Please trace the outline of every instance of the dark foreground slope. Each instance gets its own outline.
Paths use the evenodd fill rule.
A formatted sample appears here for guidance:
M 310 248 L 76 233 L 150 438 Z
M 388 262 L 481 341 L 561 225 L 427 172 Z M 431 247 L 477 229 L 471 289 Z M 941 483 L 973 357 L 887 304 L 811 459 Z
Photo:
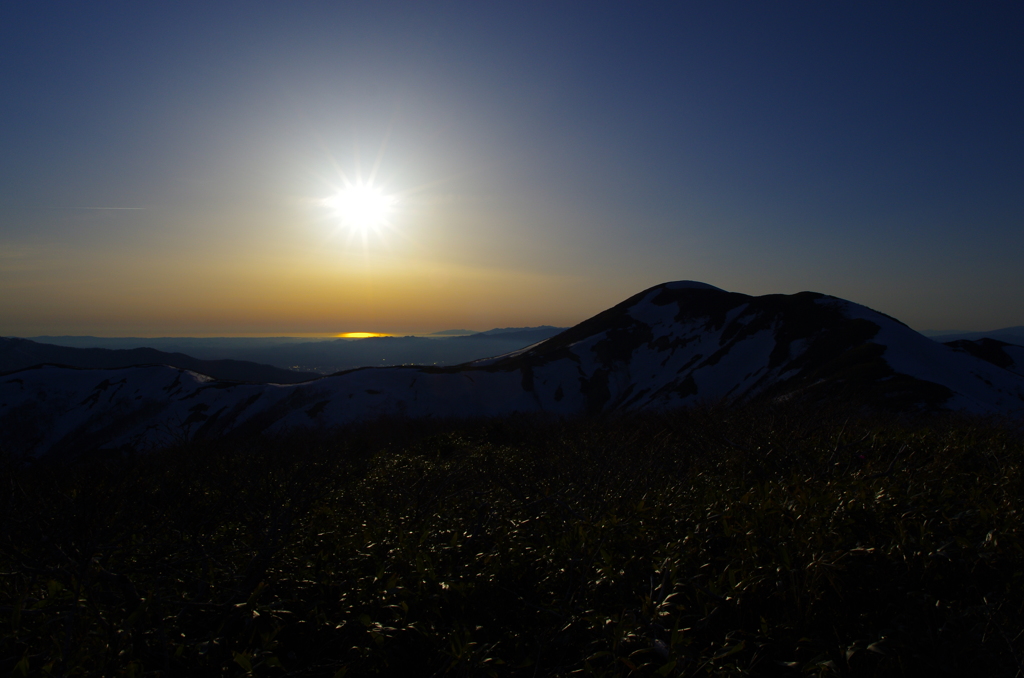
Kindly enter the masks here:
M 1024 597 L 1024 444 L 1008 431 L 964 418 L 929 419 L 926 423 L 788 404 L 761 408 L 677 411 L 557 422 L 533 414 L 454 425 L 435 421 L 388 421 L 321 438 L 310 435 L 196 443 L 148 455 L 4 468 L 0 576 L 0 670 L 4 675 L 407 676 L 1015 676 L 1020 668 Z
M 929 340 L 894 319 L 851 302 L 811 292 L 756 297 L 728 292 L 700 283 L 678 281 L 651 288 L 535 346 L 500 357 L 447 368 L 414 367 L 358 369 L 299 385 L 231 384 L 167 366 L 90 372 L 45 367 L 0 377 L 0 443 L 25 455 L 70 454 L 97 448 L 143 449 L 162 446 L 181 438 L 210 438 L 259 432 L 278 433 L 302 428 L 325 429 L 392 415 L 411 418 L 502 416 L 517 412 L 544 412 L 558 416 L 669 409 L 722 401 L 741 403 L 759 399 L 834 400 L 852 407 L 910 412 L 952 410 L 1020 417 L 1024 414 L 1024 377 L 998 365 Z

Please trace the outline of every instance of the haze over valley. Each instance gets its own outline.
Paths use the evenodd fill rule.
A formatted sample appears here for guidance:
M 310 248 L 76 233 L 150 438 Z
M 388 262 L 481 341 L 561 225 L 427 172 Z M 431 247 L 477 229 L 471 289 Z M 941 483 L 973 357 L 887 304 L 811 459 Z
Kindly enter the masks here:
M 549 338 L 563 328 L 545 327 L 497 329 L 484 332 L 460 332 L 456 335 L 440 334 L 435 336 L 377 337 L 357 339 L 324 338 L 311 341 L 307 338 L 283 337 L 257 338 L 167 338 L 35 337 L 31 339 L 38 343 L 74 348 L 133 349 L 146 347 L 162 351 L 185 353 L 204 360 L 241 360 L 323 375 L 357 367 L 411 364 L 434 365 L 451 365 L 510 352 Z M 12 369 L 9 363 L 0 362 L 0 371 Z M 62 362 L 56 358 L 36 362 Z

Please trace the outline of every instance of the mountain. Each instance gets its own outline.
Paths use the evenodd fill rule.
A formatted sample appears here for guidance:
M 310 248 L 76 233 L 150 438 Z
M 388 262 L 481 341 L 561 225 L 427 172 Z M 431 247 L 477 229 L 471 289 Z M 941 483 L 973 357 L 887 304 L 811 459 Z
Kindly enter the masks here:
M 73 348 L 40 343 L 25 339 L 0 337 L 0 374 L 46 363 L 51 363 L 78 368 L 114 368 L 150 364 L 161 364 L 199 372 L 217 379 L 265 383 L 297 383 L 316 378 L 321 375 L 290 370 L 251 362 L 235 360 L 202 360 L 180 353 L 169 353 L 150 348 L 121 349 L 85 348 Z
M 429 417 L 471 417 L 542 411 L 559 415 L 673 408 L 717 401 L 747 401 L 757 398 L 837 400 L 855 406 L 909 411 L 954 410 L 1024 418 L 1024 377 L 996 364 L 926 338 L 895 319 L 849 301 L 811 292 L 756 297 L 724 291 L 703 283 L 677 282 L 653 287 L 541 343 L 506 355 L 450 367 L 419 366 L 357 369 L 298 385 L 262 385 L 222 382 L 190 371 L 159 366 L 104 370 L 78 370 L 49 366 L 25 370 L 0 378 L 0 444 L 17 453 L 67 455 L 102 448 L 151 448 L 190 438 L 286 432 L 298 428 L 327 428 L 384 416 Z
M 477 336 L 507 336 L 513 334 L 532 334 L 546 338 L 554 335 L 568 328 L 543 325 L 534 327 L 519 327 L 497 328 L 474 334 Z
M 458 338 L 464 340 L 470 340 L 478 344 L 485 342 L 508 342 L 519 345 L 514 348 L 523 347 L 546 340 L 562 332 L 567 328 L 548 326 L 540 326 L 524 328 L 507 328 L 495 329 Z

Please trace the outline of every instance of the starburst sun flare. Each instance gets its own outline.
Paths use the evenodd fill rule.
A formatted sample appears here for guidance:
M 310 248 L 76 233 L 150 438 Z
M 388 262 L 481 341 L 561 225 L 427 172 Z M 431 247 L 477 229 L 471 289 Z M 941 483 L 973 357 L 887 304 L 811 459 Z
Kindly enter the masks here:
M 322 201 L 323 205 L 335 210 L 342 223 L 349 228 L 364 234 L 386 224 L 388 215 L 396 201 L 393 197 L 385 194 L 378 188 L 368 184 L 355 184 L 348 187 L 333 196 L 326 198 Z

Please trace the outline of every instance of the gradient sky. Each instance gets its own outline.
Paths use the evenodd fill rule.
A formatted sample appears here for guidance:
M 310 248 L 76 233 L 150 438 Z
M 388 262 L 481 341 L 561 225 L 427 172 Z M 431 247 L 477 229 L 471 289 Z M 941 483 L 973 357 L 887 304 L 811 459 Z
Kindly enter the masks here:
M 644 288 L 668 280 L 693 279 L 747 294 L 816 290 L 863 303 L 921 329 L 986 330 L 1024 322 L 1024 3 L 903 2 L 429 2 L 219 2 L 5 2 L 0 13 L 0 335 L 77 334 L 155 336 L 392 332 L 576 323 Z M 370 180 L 398 200 L 386 231 L 355 239 L 319 202 L 342 186 L 344 178 Z

